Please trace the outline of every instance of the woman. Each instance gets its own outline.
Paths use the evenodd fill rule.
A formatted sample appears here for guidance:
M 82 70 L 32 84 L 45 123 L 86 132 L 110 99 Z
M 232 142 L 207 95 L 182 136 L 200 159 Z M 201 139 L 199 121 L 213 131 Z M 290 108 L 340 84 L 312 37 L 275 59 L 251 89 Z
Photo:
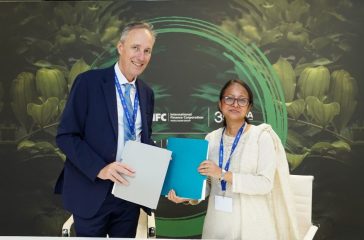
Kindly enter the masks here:
M 285 239 L 289 240 L 298 239 L 298 234 L 288 182 L 289 172 L 284 150 L 279 139 L 270 126 L 266 124 L 255 126 L 250 124 L 246 116 L 250 111 L 253 105 L 253 94 L 247 84 L 239 80 L 231 80 L 225 84 L 220 93 L 219 109 L 224 116 L 224 126 L 210 133 L 206 137 L 209 143 L 209 159 L 201 163 L 198 169 L 200 174 L 208 176 L 210 184 L 208 206 L 204 224 L 202 237 L 210 239 L 250 239 L 254 240 L 269 239 Z M 194 203 L 187 199 L 179 198 L 172 189 L 168 195 L 168 199 L 176 203 L 187 202 Z

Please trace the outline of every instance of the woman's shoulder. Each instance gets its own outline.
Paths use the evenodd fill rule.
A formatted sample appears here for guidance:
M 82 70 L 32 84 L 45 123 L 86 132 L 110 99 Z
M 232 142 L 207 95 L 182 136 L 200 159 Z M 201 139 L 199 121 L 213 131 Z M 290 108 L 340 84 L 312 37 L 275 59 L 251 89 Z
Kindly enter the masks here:
M 224 128 L 222 127 L 220 128 L 219 128 L 211 132 L 206 135 L 205 139 L 209 141 L 216 138 L 217 136 L 220 140 L 222 132 Z
M 256 126 L 255 127 L 255 131 L 256 137 L 258 140 L 259 141 L 267 141 L 271 142 L 272 141 L 276 144 L 280 143 L 281 145 L 281 140 L 280 138 L 274 130 L 271 125 L 264 123 L 261 124 Z
M 262 123 L 258 125 L 251 125 L 249 131 L 250 131 L 250 135 L 258 139 L 262 137 L 263 136 L 270 136 L 275 135 L 274 132 L 273 127 L 272 129 L 271 125 L 264 123 Z
M 256 130 L 261 131 L 269 131 L 273 130 L 270 124 L 264 123 L 262 123 L 258 125 L 255 125 Z

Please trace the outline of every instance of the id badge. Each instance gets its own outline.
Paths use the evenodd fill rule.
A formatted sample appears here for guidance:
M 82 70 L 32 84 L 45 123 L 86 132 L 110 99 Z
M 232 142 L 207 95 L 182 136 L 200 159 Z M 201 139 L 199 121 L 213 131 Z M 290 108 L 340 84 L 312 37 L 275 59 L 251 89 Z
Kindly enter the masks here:
M 232 211 L 232 198 L 223 196 L 216 195 L 215 198 L 215 209 L 220 211 L 227 212 L 231 213 Z

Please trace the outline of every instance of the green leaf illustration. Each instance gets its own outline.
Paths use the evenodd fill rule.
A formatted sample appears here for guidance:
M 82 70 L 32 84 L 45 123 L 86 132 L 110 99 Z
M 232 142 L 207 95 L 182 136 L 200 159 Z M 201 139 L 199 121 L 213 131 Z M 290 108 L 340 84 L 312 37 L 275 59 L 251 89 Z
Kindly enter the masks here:
M 307 108 L 307 112 L 310 117 L 312 117 L 313 121 L 321 126 L 325 127 L 330 123 L 331 123 L 334 117 L 339 114 L 340 110 L 340 105 L 336 102 L 331 103 L 327 104 L 322 103 L 317 97 L 310 96 L 306 98 Z
M 286 103 L 286 107 L 288 115 L 295 119 L 298 119 L 304 111 L 305 109 L 305 101 L 303 99 L 299 99 L 292 102 Z
M 296 154 L 286 153 L 288 162 L 289 162 L 290 167 L 292 170 L 299 166 L 304 159 L 309 153 L 300 154 Z
M 28 104 L 27 110 L 28 114 L 32 117 L 35 123 L 41 127 L 43 127 L 50 123 L 52 119 L 53 119 L 57 116 L 58 112 L 58 107 L 59 99 L 55 97 L 51 97 L 46 100 L 45 103 L 39 105 L 37 104 L 32 103 Z

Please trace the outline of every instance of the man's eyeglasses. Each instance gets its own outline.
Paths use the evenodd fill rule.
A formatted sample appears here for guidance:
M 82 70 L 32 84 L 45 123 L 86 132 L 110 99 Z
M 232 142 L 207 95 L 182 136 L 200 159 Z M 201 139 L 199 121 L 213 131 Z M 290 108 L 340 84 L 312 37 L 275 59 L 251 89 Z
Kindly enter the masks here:
M 236 98 L 228 96 L 227 96 L 223 97 L 223 99 L 224 103 L 228 105 L 233 105 L 237 100 L 238 105 L 242 107 L 244 107 L 248 105 L 249 103 L 249 99 L 247 98 Z

